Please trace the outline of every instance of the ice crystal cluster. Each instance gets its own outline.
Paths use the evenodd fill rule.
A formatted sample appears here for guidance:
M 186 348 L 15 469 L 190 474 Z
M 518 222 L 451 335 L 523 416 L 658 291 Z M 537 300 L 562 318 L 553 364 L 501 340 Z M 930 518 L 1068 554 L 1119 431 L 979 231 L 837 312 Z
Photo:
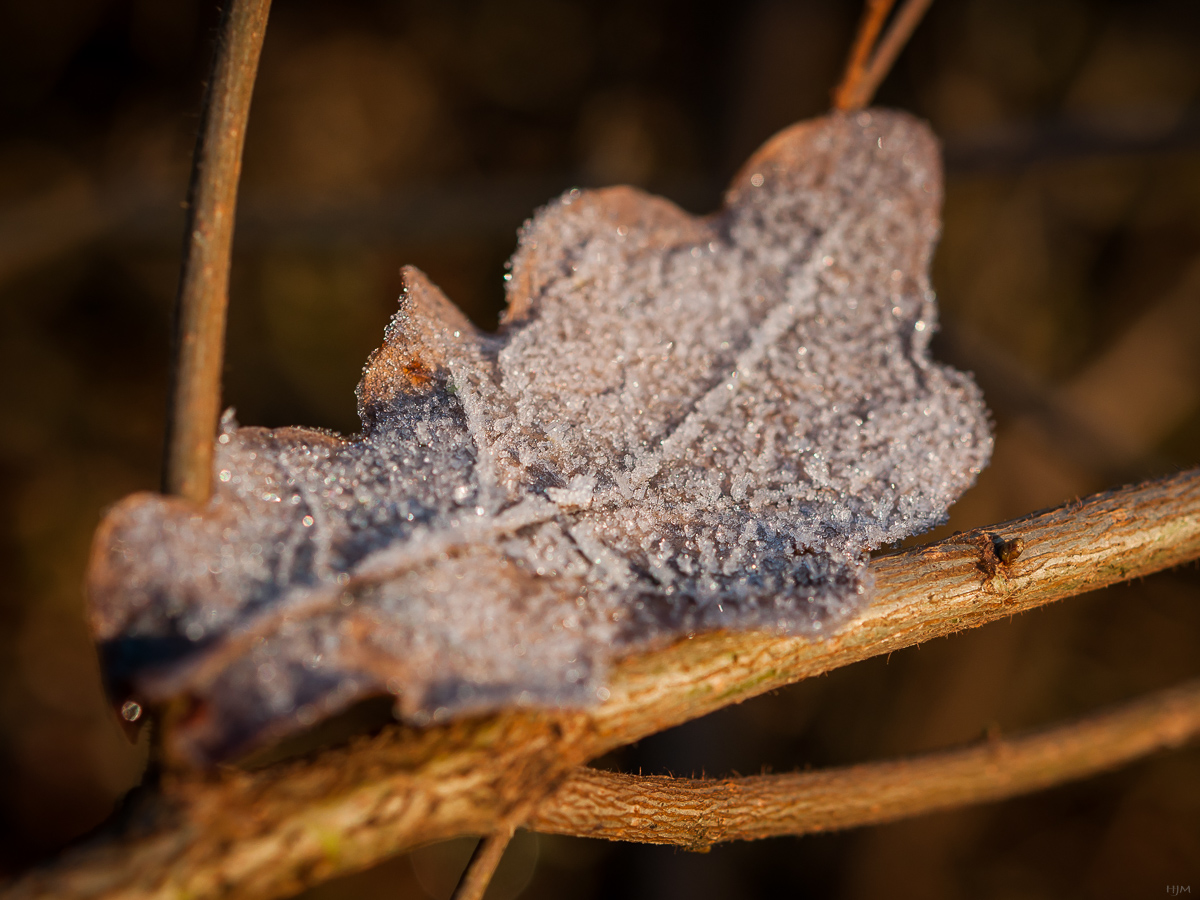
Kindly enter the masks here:
M 511 705 L 585 705 L 603 699 L 606 670 L 614 656 L 704 629 L 729 628 L 820 635 L 860 608 L 870 596 L 866 552 L 936 524 L 989 459 L 991 439 L 979 392 L 967 376 L 930 361 L 926 350 L 936 322 L 927 269 L 939 228 L 941 181 L 937 144 L 924 125 L 902 114 L 872 111 L 797 124 L 769 141 L 736 176 L 722 212 L 700 219 L 630 187 L 568 193 L 538 212 L 522 231 L 509 282 L 509 308 L 499 337 L 482 335 L 417 271 L 409 268 L 399 309 L 357 389 L 364 432 L 353 439 L 306 429 L 238 428 L 228 416 L 219 437 L 213 500 L 202 510 L 150 494 L 131 498 L 111 512 L 98 535 L 90 576 L 91 617 L 114 682 L 151 704 L 186 697 L 175 740 L 198 763 L 221 759 L 314 722 L 370 694 L 395 693 L 399 715 L 418 723 Z

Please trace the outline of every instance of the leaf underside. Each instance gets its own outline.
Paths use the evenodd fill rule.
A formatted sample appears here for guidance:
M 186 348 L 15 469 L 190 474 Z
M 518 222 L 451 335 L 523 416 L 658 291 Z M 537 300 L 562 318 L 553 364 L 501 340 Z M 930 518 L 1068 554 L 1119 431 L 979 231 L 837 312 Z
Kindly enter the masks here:
M 508 286 L 509 307 L 499 336 L 481 335 L 417 269 L 407 268 L 400 306 L 357 389 L 363 434 L 349 438 L 315 430 L 238 428 L 228 415 L 218 439 L 214 498 L 201 510 L 159 495 L 137 494 L 113 509 L 98 531 L 88 577 L 92 622 L 113 686 L 153 705 L 186 699 L 188 711 L 167 736 L 177 755 L 204 766 L 311 725 L 369 695 L 395 693 L 398 714 L 416 724 L 515 705 L 584 706 L 598 701 L 613 657 L 707 629 L 760 629 L 819 636 L 869 600 L 867 551 L 935 525 L 989 459 L 991 440 L 986 411 L 970 377 L 930 361 L 926 349 L 937 319 L 927 271 L 939 228 L 941 178 L 938 145 L 924 125 L 904 114 L 874 110 L 796 124 L 765 144 L 732 182 L 723 211 L 703 219 L 628 186 L 569 193 L 540 210 L 522 231 Z

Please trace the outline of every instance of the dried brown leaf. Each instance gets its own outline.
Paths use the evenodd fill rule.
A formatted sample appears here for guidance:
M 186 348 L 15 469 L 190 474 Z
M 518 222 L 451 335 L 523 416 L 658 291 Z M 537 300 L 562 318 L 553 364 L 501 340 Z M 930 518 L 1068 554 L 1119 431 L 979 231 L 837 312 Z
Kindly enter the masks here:
M 364 433 L 351 439 L 306 429 L 239 428 L 227 417 L 217 445 L 216 494 L 203 511 L 151 494 L 131 497 L 109 515 L 97 536 L 90 575 L 93 624 L 114 682 L 149 704 L 175 703 L 178 713 L 167 741 L 176 754 L 199 764 L 224 759 L 320 719 L 367 695 L 392 692 L 400 715 L 417 723 L 514 705 L 581 706 L 604 698 L 607 667 L 616 655 L 722 627 L 818 635 L 862 606 L 869 592 L 866 552 L 936 524 L 985 463 L 992 447 L 984 407 L 970 379 L 927 358 L 936 315 L 927 269 L 939 226 L 941 179 L 937 144 L 924 125 L 901 113 L 872 111 L 800 123 L 770 140 L 734 179 L 723 211 L 702 220 L 630 187 L 568 192 L 527 223 L 512 263 L 508 312 L 499 337 L 479 334 L 423 274 L 408 268 L 399 310 L 357 389 Z

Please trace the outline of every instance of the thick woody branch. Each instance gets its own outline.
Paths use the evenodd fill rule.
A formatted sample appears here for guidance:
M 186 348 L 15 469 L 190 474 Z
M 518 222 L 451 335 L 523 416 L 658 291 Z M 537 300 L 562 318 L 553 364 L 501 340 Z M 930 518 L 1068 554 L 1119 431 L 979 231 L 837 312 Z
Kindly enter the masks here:
M 1073 723 L 1010 739 L 989 739 L 977 746 L 914 758 L 813 772 L 716 780 L 634 776 L 583 768 L 573 773 L 525 826 L 535 831 L 625 841 L 674 845 L 701 851 L 719 842 L 805 834 L 886 822 L 920 814 L 1009 797 L 1092 775 L 1164 748 L 1179 746 L 1200 734 L 1200 681 L 1194 681 Z
M 202 504 L 211 495 L 213 444 L 219 413 L 228 291 L 236 201 L 248 115 L 271 0 L 229 0 L 222 17 L 213 71 L 205 100 L 189 191 L 185 257 L 176 304 L 163 479 L 163 490 Z
M 257 771 L 173 776 L 124 823 L 7 888 L 4 897 L 113 898 L 117 897 L 264 898 L 286 895 L 336 875 L 361 869 L 421 843 L 468 834 L 487 834 L 517 822 L 575 773 L 576 767 L 608 750 L 800 679 L 1200 557 L 1200 469 L 1162 480 L 1100 494 L 1059 508 L 874 560 L 875 602 L 824 639 L 783 638 L 759 634 L 708 634 L 626 660 L 612 674 L 609 700 L 595 709 L 574 713 L 515 711 L 422 731 L 396 726 L 346 747 Z
M 709 634 L 622 663 L 609 701 L 592 715 L 602 752 L 761 693 L 856 662 L 1032 609 L 1054 601 L 1144 575 L 1200 557 L 1200 468 L 1168 478 L 1102 493 L 1010 522 L 955 535 L 936 543 L 874 559 L 875 599 L 866 610 L 822 640 L 771 638 L 758 634 Z

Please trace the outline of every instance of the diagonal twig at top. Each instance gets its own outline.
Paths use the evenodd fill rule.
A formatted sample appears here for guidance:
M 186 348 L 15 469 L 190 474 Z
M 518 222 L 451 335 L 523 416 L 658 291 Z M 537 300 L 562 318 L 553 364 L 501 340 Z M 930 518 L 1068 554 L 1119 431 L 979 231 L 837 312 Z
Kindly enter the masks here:
M 834 108 L 841 111 L 854 111 L 867 106 L 933 0 L 906 0 L 879 43 L 875 43 L 895 0 L 868 0 L 842 80 L 834 91 Z

